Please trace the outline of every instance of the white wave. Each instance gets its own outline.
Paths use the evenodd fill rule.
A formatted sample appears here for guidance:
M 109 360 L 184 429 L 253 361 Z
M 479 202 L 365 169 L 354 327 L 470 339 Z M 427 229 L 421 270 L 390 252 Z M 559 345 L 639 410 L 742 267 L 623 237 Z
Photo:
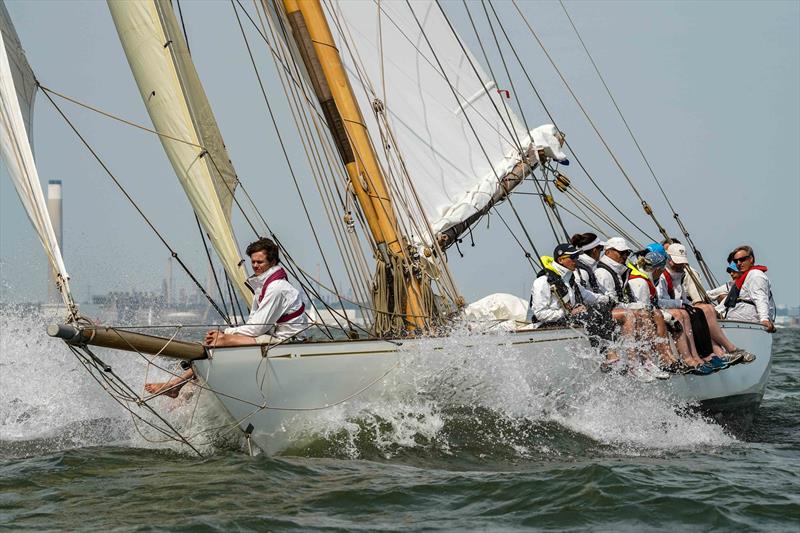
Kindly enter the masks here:
M 359 443 L 367 442 L 388 458 L 402 450 L 435 446 L 439 452 L 449 453 L 448 424 L 467 425 L 476 432 L 488 431 L 492 442 L 480 441 L 482 445 L 512 448 L 522 457 L 532 450 L 555 455 L 560 452 L 549 443 L 537 442 L 539 435 L 530 426 L 553 423 L 622 454 L 658 454 L 672 450 L 728 445 L 736 441 L 725 430 L 694 412 L 675 410 L 675 400 L 652 385 L 624 376 L 602 374 L 598 371 L 599 355 L 594 351 L 576 345 L 569 360 L 548 350 L 531 357 L 510 343 L 501 343 L 506 335 L 474 335 L 467 332 L 458 332 L 447 339 L 447 345 L 432 358 L 429 353 L 435 342 L 425 343 L 415 353 L 407 352 L 399 369 L 390 376 L 392 383 L 379 395 L 358 399 L 303 420 L 293 429 L 298 441 L 312 437 L 336 440 L 340 445 L 340 452 L 356 458 L 360 453 Z M 485 413 L 495 418 L 491 429 L 486 428 Z
M 19 306 L 9 306 L 0 311 L 0 372 L 2 383 L 0 390 L 0 443 L 12 448 L 15 454 L 37 454 L 69 448 L 108 445 L 171 449 L 185 453 L 188 448 L 132 417 L 128 411 L 110 396 L 83 366 L 62 341 L 46 336 L 46 326 L 49 319 L 37 312 L 24 312 Z M 225 425 L 225 415 L 215 398 L 208 394 L 190 394 L 188 390 L 181 402 L 159 397 L 151 403 L 180 434 L 196 434 L 193 444 L 204 453 L 211 453 L 221 443 L 209 437 L 205 429 Z M 148 372 L 148 362 L 136 353 L 117 352 L 97 348 L 92 351 L 130 387 L 135 395 L 144 396 L 143 385 Z M 162 423 L 144 408 L 132 402 L 125 402 L 126 406 L 146 420 L 164 427 Z M 149 379 L 170 378 L 168 374 L 150 366 Z

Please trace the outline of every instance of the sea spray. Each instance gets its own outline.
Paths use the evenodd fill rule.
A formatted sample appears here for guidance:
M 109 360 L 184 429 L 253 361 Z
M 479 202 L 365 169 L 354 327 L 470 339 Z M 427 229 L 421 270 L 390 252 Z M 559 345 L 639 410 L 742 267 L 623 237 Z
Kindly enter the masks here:
M 398 455 L 428 453 L 440 455 L 466 454 L 479 458 L 506 458 L 591 453 L 661 455 L 671 451 L 730 444 L 735 441 L 724 430 L 691 410 L 676 408 L 676 399 L 653 383 L 641 383 L 632 377 L 599 373 L 600 355 L 582 339 L 570 341 L 566 352 L 543 348 L 532 355 L 513 343 L 510 335 L 501 333 L 481 335 L 458 330 L 444 340 L 444 349 L 438 349 L 443 339 L 430 339 L 414 344 L 414 350 L 403 348 L 400 366 L 385 379 L 389 383 L 377 393 L 367 393 L 346 403 L 294 421 L 293 439 L 302 444 L 288 450 L 289 454 L 392 458 Z M 623 349 L 643 350 L 644 346 L 619 346 Z
M 108 445 L 171 449 L 183 453 L 192 453 L 189 448 L 136 419 L 107 393 L 62 341 L 47 337 L 46 325 L 56 319 L 22 306 L 7 306 L 0 314 L 0 375 L 3 383 L 0 389 L 0 456 L 26 456 L 73 448 Z M 212 453 L 219 447 L 238 446 L 240 436 L 237 431 L 225 431 L 222 439 L 218 428 L 229 429 L 231 422 L 214 396 L 206 392 L 196 390 L 176 400 L 161 397 L 151 400 L 151 406 L 182 434 L 195 435 L 191 443 L 205 454 Z M 93 348 L 93 352 L 137 395 L 146 396 L 143 389 L 145 376 L 154 379 L 168 379 L 171 375 L 151 365 L 149 369 L 147 360 L 136 353 Z M 124 405 L 149 422 L 165 429 L 164 424 L 143 407 L 126 401 Z M 158 358 L 155 362 L 174 372 L 179 371 L 175 364 Z

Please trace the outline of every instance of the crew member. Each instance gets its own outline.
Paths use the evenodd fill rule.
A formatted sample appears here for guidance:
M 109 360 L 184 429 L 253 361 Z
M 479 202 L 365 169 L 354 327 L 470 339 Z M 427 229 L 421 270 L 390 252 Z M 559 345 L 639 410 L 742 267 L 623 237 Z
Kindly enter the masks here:
M 768 267 L 761 265 L 756 265 L 753 249 L 746 244 L 735 248 L 730 257 L 740 271 L 740 275 L 729 293 L 725 303 L 727 310 L 726 319 L 761 323 L 768 332 L 775 332 L 774 320 L 776 310 L 771 288 L 771 284 L 766 274 Z
M 300 292 L 289 283 L 285 272 L 279 263 L 279 249 L 271 239 L 262 238 L 248 245 L 246 252 L 250 259 L 254 274 L 247 281 L 247 285 L 254 293 L 250 314 L 246 323 L 241 326 L 227 328 L 223 331 L 211 330 L 206 333 L 204 344 L 211 347 L 261 344 L 281 342 L 287 339 L 300 337 L 307 327 L 307 319 Z M 174 398 L 185 384 L 195 376 L 191 368 L 167 382 L 145 384 L 145 390 L 153 394 L 162 393 Z
M 685 283 L 687 276 L 685 270 L 688 266 L 688 258 L 685 247 L 681 244 L 670 244 L 667 251 L 669 257 L 666 268 L 659 280 L 657 286 L 661 306 L 671 313 L 676 307 L 681 307 L 689 314 L 695 342 L 700 342 L 703 335 L 709 334 L 705 343 L 711 342 L 710 350 L 730 365 L 739 362 L 744 356 L 746 352 L 737 348 L 734 343 L 729 340 L 718 323 L 714 305 L 699 301 L 691 301 L 687 293 Z M 695 314 L 702 312 L 701 317 Z M 700 347 L 696 345 L 699 352 Z

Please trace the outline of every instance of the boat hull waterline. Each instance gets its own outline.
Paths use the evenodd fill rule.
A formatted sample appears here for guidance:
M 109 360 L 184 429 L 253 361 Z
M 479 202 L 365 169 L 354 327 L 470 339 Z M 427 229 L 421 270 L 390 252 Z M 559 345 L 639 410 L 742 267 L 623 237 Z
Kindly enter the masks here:
M 267 453 L 274 454 L 298 444 L 298 426 L 313 428 L 315 416 L 326 410 L 355 401 L 366 402 L 414 385 L 414 380 L 408 378 L 408 364 L 425 366 L 445 350 L 452 354 L 453 338 L 430 339 L 406 339 L 401 342 L 374 340 L 236 347 L 212 349 L 208 359 L 194 361 L 196 374 L 216 395 L 232 417 L 257 446 Z M 771 337 L 760 325 L 729 321 L 722 323 L 727 335 L 737 346 L 757 355 L 756 361 L 739 364 L 707 376 L 673 375 L 670 379 L 641 385 L 656 388 L 658 393 L 678 404 L 691 404 L 711 411 L 752 417 L 762 399 L 771 366 Z M 481 346 L 463 344 L 465 357 L 474 356 L 468 349 L 511 350 L 518 359 L 533 362 L 547 359 L 548 380 L 555 388 L 569 383 L 570 375 L 580 371 L 598 370 L 597 358 L 580 355 L 592 353 L 586 338 L 581 332 L 569 329 L 547 329 L 482 336 Z M 471 342 L 468 337 L 459 341 Z

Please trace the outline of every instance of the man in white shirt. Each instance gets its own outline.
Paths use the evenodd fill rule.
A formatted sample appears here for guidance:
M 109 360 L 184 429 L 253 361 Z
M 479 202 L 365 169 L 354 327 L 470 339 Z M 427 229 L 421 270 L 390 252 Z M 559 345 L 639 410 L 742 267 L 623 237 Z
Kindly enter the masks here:
M 307 319 L 300 292 L 288 282 L 286 273 L 279 263 L 278 247 L 271 239 L 263 238 L 249 245 L 246 252 L 250 258 L 254 273 L 247 281 L 247 285 L 254 293 L 249 317 L 244 325 L 226 328 L 223 332 L 211 330 L 207 333 L 204 343 L 211 347 L 270 343 L 277 342 L 300 335 L 307 329 Z
M 214 347 L 276 343 L 293 337 L 299 338 L 307 327 L 307 319 L 303 302 L 299 292 L 287 281 L 287 277 L 279 263 L 279 249 L 271 239 L 262 238 L 248 245 L 246 253 L 250 257 L 254 275 L 247 279 L 247 285 L 254 293 L 250 314 L 246 323 L 241 326 L 227 328 L 223 331 L 215 330 L 208 331 L 204 340 L 205 346 Z M 166 382 L 145 384 L 145 390 L 153 394 L 162 393 L 173 398 L 177 396 L 184 385 L 195 376 L 192 368 Z
M 744 245 L 736 248 L 731 255 L 731 259 L 738 267 L 740 274 L 726 299 L 727 319 L 761 323 L 768 332 L 774 332 L 775 304 L 773 299 L 770 281 L 766 275 L 767 267 L 755 264 L 754 252 L 750 246 Z

